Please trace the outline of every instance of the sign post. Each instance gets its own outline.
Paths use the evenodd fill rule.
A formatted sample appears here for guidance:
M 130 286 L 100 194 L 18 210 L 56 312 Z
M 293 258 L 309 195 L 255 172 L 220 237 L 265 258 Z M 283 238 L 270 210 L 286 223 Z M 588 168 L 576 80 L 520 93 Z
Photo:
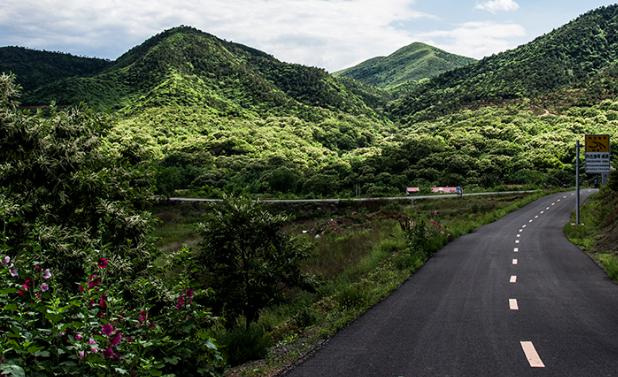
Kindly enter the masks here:
M 575 143 L 575 224 L 579 225 L 579 141 L 578 139 Z

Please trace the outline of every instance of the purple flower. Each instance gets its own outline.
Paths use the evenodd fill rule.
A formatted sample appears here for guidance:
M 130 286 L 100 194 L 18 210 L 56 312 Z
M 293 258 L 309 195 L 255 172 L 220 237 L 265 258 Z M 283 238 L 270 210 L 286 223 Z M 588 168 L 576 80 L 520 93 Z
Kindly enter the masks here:
M 2 260 L 2 262 L 4 265 L 8 265 L 10 263 L 11 259 L 9 256 L 4 256 Z
M 119 330 L 112 338 L 110 343 L 112 347 L 113 346 L 117 346 L 122 340 L 122 334 Z
M 45 292 L 49 290 L 49 285 L 46 283 L 42 283 L 40 286 L 40 290 L 43 292 Z
M 111 335 L 114 330 L 113 326 L 112 325 L 108 323 L 108 324 L 103 325 L 101 330 L 104 335 L 109 336 Z
M 112 347 L 107 347 L 103 352 L 104 357 L 110 359 L 116 359 L 118 355 L 113 351 Z
M 15 268 L 11 268 L 10 267 L 9 272 L 12 277 L 18 277 L 19 275 L 18 270 Z
M 97 343 L 93 338 L 89 338 L 88 343 L 90 345 L 96 345 Z
M 77 341 L 81 341 L 83 338 L 82 334 L 81 333 L 77 333 L 75 334 L 75 338 Z
M 98 261 L 98 267 L 99 269 L 103 269 L 107 268 L 108 264 L 108 258 L 106 258 L 101 257 Z
M 46 280 L 50 279 L 52 277 L 52 273 L 51 273 L 50 269 L 45 269 L 42 276 Z
M 185 298 L 183 294 L 180 294 L 177 300 L 176 306 L 177 310 L 180 310 L 185 304 Z

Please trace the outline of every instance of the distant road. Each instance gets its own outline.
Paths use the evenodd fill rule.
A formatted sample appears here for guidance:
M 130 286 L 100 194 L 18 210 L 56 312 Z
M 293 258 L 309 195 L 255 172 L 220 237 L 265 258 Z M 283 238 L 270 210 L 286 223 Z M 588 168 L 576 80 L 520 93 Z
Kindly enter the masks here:
M 311 357 L 287 373 L 285 377 L 495 377 L 605 377 L 618 376 L 618 287 L 595 262 L 566 239 L 562 229 L 574 209 L 575 196 L 570 192 L 546 196 L 498 220 L 452 242 L 437 253 L 418 271 L 395 292 L 340 332 Z M 582 190 L 582 198 L 587 197 L 594 190 Z
M 261 199 L 260 202 L 278 204 L 292 204 L 315 203 L 330 203 L 353 202 L 389 201 L 411 201 L 423 199 L 433 199 L 456 198 L 460 196 L 456 194 L 439 194 L 435 195 L 416 195 L 393 197 L 358 198 L 344 198 L 322 199 Z M 515 194 L 532 193 L 538 190 L 526 190 L 524 191 L 512 191 L 492 192 L 464 193 L 463 197 L 482 196 L 509 195 Z M 173 197 L 169 198 L 169 202 L 209 202 L 211 203 L 223 201 L 219 199 L 193 198 L 179 197 Z

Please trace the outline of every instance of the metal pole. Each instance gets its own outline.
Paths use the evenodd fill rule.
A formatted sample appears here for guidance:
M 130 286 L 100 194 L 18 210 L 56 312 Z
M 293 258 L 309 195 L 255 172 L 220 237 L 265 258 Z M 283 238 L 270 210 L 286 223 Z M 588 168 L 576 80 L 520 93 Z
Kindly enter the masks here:
M 578 226 L 579 224 L 579 139 L 575 144 L 575 222 Z

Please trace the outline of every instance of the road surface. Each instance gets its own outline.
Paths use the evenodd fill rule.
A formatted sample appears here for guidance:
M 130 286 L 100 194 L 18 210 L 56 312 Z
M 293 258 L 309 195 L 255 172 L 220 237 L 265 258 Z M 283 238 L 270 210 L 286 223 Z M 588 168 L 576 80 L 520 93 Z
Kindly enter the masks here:
M 435 194 L 431 195 L 415 195 L 396 197 L 353 198 L 314 199 L 264 199 L 259 201 L 264 203 L 281 204 L 323 203 L 357 202 L 384 201 L 411 201 L 423 199 L 433 199 L 458 198 L 459 194 Z M 490 192 L 464 193 L 463 197 L 484 196 L 507 195 L 517 194 L 530 193 L 536 192 L 536 190 L 527 190 L 525 191 L 512 191 Z M 211 203 L 220 202 L 223 200 L 221 199 L 193 198 L 181 197 L 172 197 L 168 199 L 171 202 L 202 202 Z
M 565 239 L 562 229 L 574 207 L 575 198 L 571 192 L 548 196 L 449 244 L 430 259 L 426 265 L 390 296 L 339 333 L 320 350 L 288 373 L 286 377 L 315 376 L 448 377 L 517 376 L 603 377 L 618 376 L 618 286 L 585 254 Z M 583 198 L 592 191 L 582 191 Z

